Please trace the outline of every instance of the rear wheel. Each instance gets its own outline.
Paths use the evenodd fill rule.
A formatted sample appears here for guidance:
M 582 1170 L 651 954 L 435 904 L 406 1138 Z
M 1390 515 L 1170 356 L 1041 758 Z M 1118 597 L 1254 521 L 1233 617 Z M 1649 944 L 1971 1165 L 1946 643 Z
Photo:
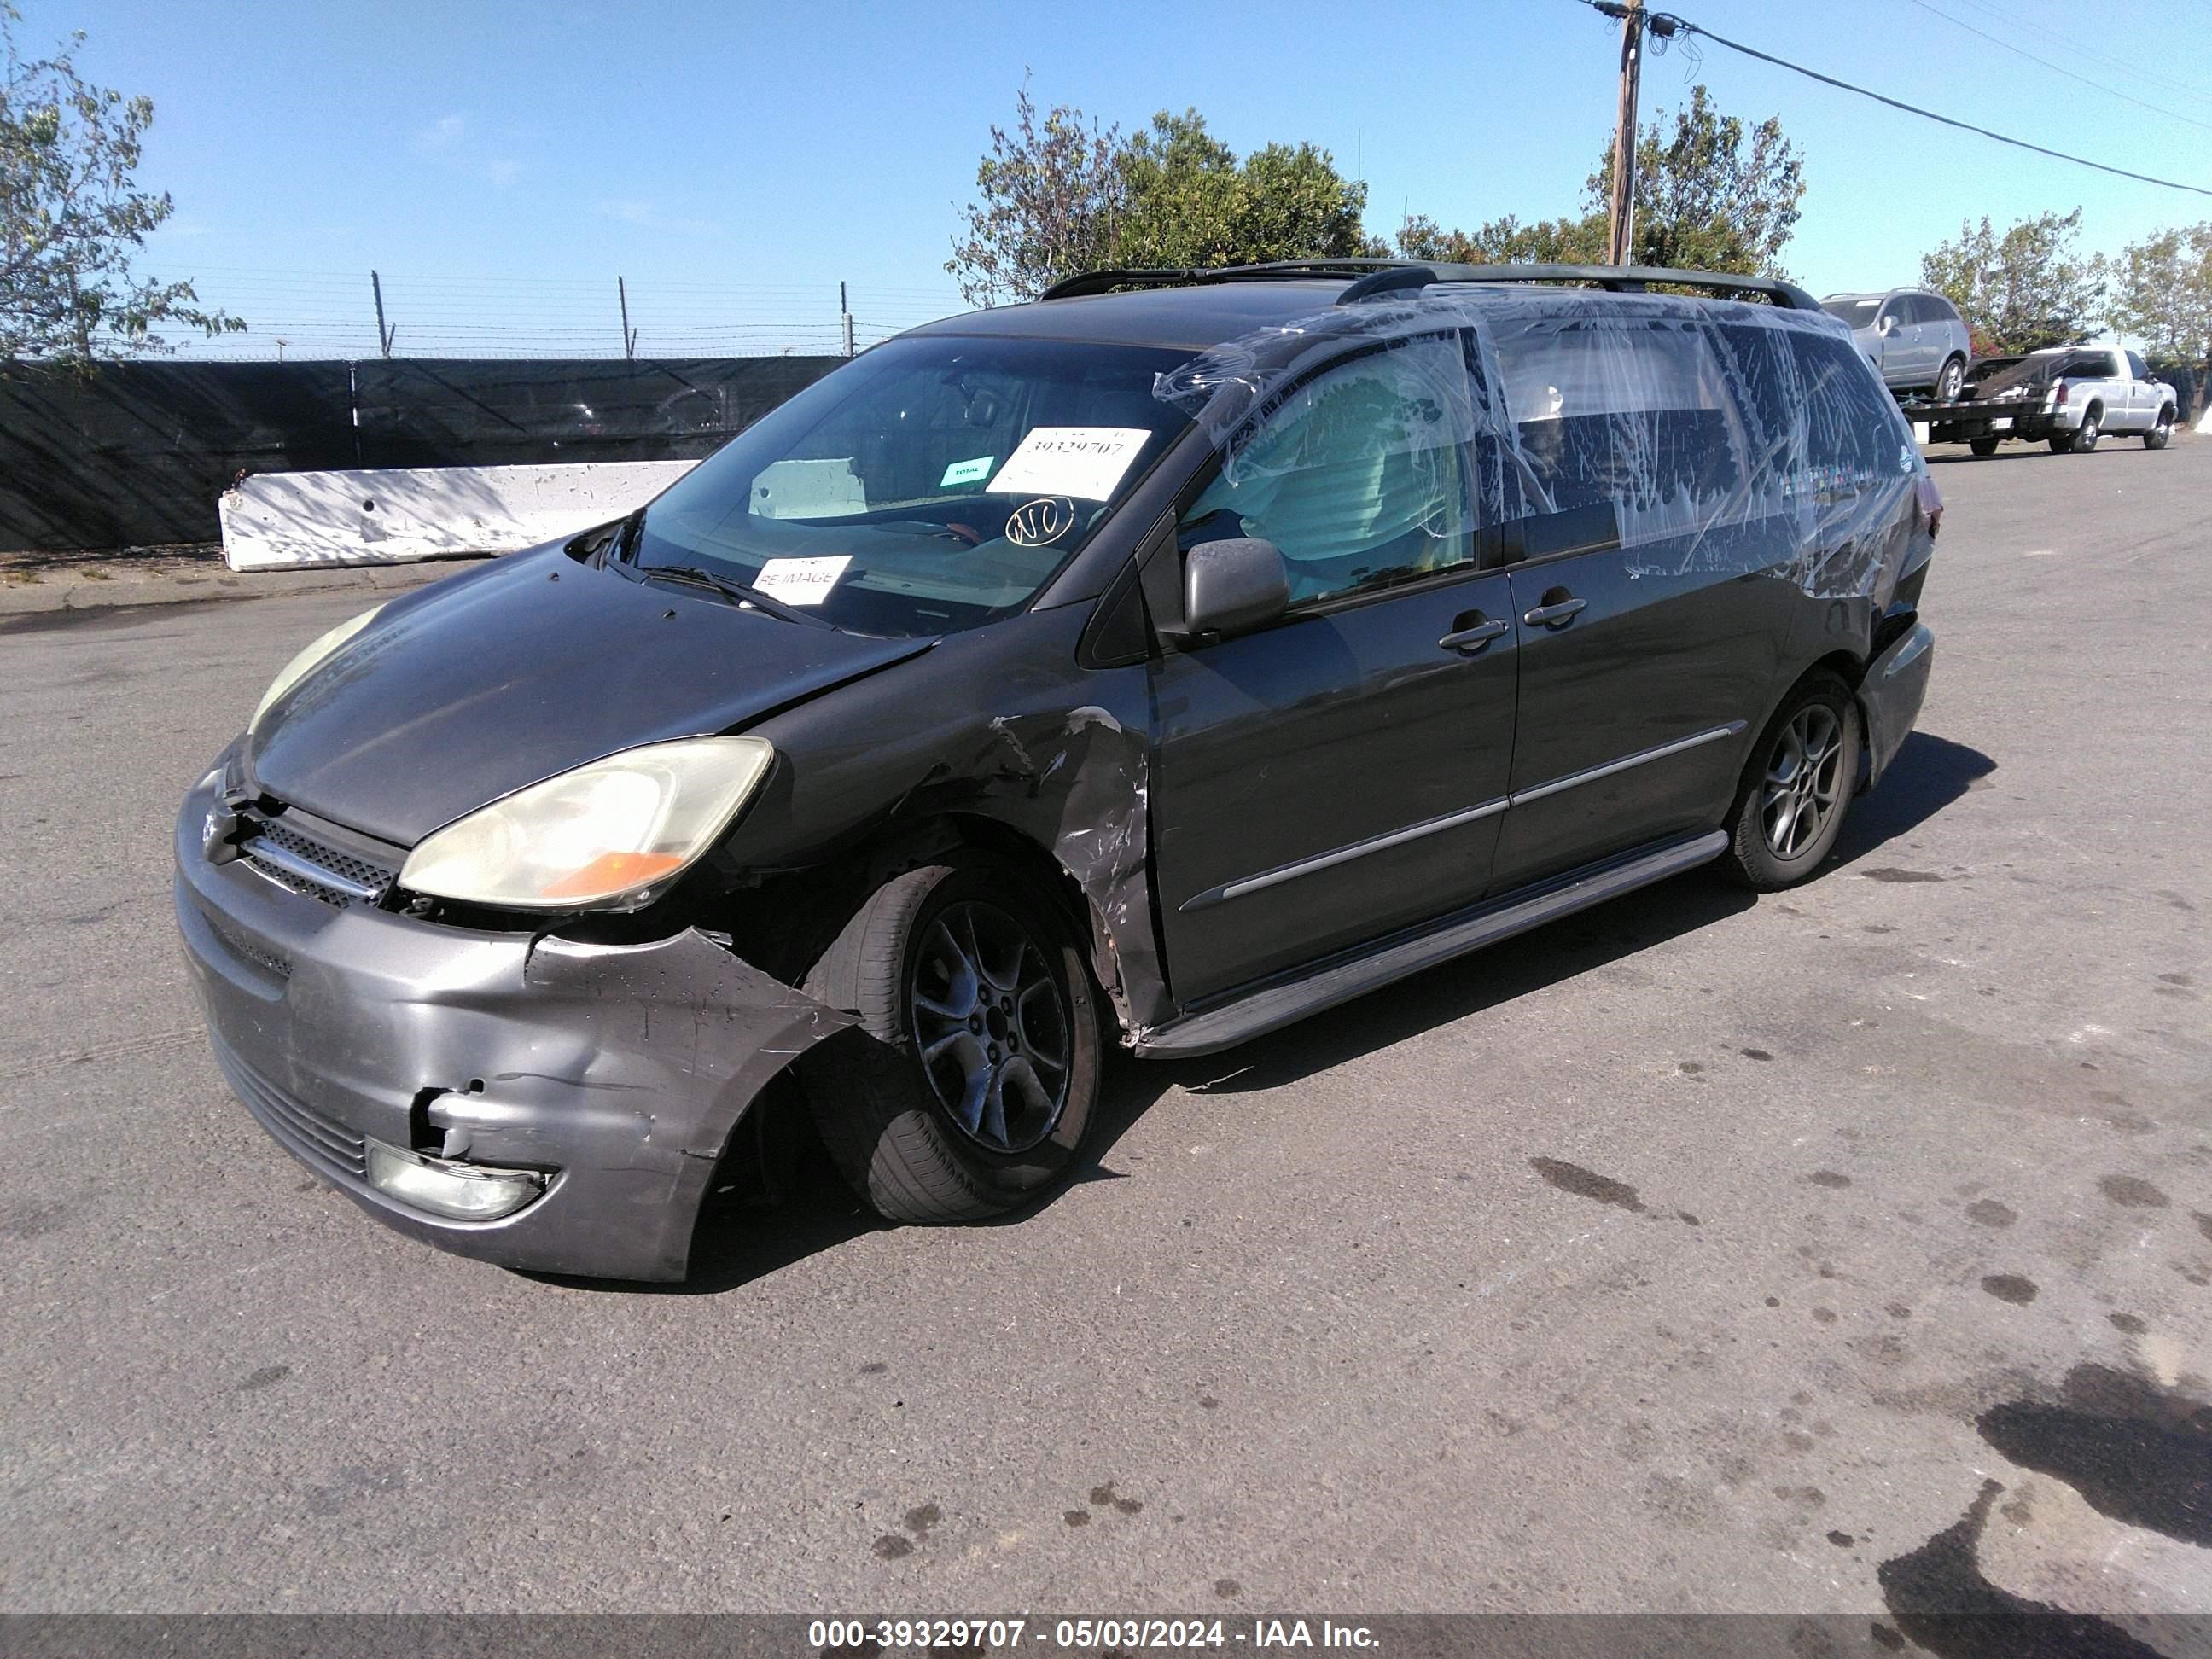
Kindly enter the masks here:
M 844 1179 L 891 1221 L 938 1223 L 980 1219 L 1012 1208 L 1065 1172 L 1089 1127 L 1097 1097 L 1103 1047 L 1093 992 L 1075 931 L 1055 901 L 1015 866 L 980 856 L 906 872 L 879 888 L 842 929 L 805 981 L 808 995 L 860 1013 L 863 1041 L 827 1043 L 801 1060 L 801 1079 L 823 1141 Z
M 1969 445 L 1972 453 L 1978 457 L 1986 457 L 1995 453 L 1999 445 L 1999 440 L 1992 436 L 1972 439 Z
M 2144 435 L 2143 441 L 2146 449 L 2157 450 L 2165 448 L 2171 439 L 2174 420 L 2174 410 L 2169 405 L 2160 411 L 2156 422 Z
M 2084 416 L 2081 424 L 2074 434 L 2070 451 L 2075 453 L 2087 453 L 2094 451 L 2101 436 L 2100 411 L 2093 406 Z
M 1946 404 L 1955 402 L 1959 398 L 1965 380 L 1966 364 L 1962 358 L 1954 356 L 1947 361 L 1941 370 L 1936 387 L 1936 401 Z
M 1752 751 L 1728 824 L 1731 843 L 1723 865 L 1740 884 L 1763 892 L 1787 888 L 1811 878 L 1834 847 L 1858 778 L 1860 741 L 1856 707 L 1850 689 L 1832 675 L 1821 672 L 1800 684 L 1771 720 Z

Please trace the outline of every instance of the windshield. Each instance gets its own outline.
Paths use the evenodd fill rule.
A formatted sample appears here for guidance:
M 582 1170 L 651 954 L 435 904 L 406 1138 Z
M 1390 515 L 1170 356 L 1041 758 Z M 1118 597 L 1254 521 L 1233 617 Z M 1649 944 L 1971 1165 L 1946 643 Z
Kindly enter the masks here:
M 878 635 L 941 635 L 1017 611 L 1066 562 L 1187 423 L 1184 415 L 1153 397 L 1154 375 L 1185 362 L 1188 352 L 1078 343 L 939 336 L 897 339 L 870 351 L 784 404 L 695 469 L 651 505 L 628 538 L 628 556 L 642 568 L 692 567 L 812 611 L 839 628 Z
M 1855 329 L 1872 326 L 1883 296 L 1876 295 L 1865 297 L 1838 296 L 1821 302 L 1823 310 Z

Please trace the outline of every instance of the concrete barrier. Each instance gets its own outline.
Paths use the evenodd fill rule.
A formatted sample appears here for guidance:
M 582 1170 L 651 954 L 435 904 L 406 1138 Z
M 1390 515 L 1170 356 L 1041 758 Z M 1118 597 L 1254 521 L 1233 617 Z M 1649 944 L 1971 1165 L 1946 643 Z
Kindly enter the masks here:
M 618 518 L 649 501 L 697 463 L 685 460 L 256 474 L 222 495 L 219 506 L 226 563 L 234 571 L 388 563 L 462 555 L 504 553 L 535 545 Z

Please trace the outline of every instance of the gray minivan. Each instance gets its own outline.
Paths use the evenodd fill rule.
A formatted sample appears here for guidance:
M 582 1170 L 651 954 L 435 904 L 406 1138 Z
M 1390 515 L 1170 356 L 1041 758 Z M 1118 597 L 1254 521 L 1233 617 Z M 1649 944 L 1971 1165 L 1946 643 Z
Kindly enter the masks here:
M 510 1267 L 642 1280 L 682 1278 L 703 1200 L 767 1157 L 785 1111 L 811 1118 L 838 1170 L 886 1218 L 942 1223 L 993 1216 L 1047 1190 L 1081 1154 L 1110 1050 L 1171 1058 L 1217 1051 L 1553 919 L 1710 861 L 1759 890 L 1812 878 L 1917 718 L 1934 650 L 1917 614 L 1941 504 L 1900 414 L 1837 324 L 1788 283 L 1658 270 L 1322 262 L 1208 271 L 1111 271 L 1066 282 L 1036 302 L 944 319 L 867 351 L 782 404 L 623 520 L 408 592 L 307 645 L 186 797 L 175 826 L 175 913 L 217 1060 L 247 1110 L 294 1156 L 386 1223 L 440 1247 Z
M 1851 328 L 1856 343 L 1893 392 L 1928 392 L 1940 403 L 1954 402 L 1960 395 L 1972 352 L 1972 332 L 1955 307 L 1946 296 L 1921 289 L 1902 289 L 1877 293 L 1831 295 L 1821 301 L 1822 307 Z

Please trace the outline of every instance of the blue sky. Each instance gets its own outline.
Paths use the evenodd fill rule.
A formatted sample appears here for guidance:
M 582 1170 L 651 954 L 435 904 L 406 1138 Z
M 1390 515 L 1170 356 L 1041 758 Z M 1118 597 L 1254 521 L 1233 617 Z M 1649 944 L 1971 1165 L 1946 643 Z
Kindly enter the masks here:
M 1368 179 L 1370 228 L 1389 232 L 1408 206 L 1449 224 L 1571 211 L 1613 121 L 1616 28 L 1572 0 L 1389 6 L 1332 3 L 846 6 L 543 3 L 127 3 L 125 0 L 21 0 L 27 49 L 80 27 L 85 73 L 158 105 L 143 180 L 174 194 L 178 216 L 152 242 L 147 270 L 198 280 L 203 297 L 248 316 L 254 354 L 374 350 L 368 269 L 384 272 L 398 350 L 620 349 L 614 278 L 626 279 L 641 351 L 830 347 L 844 280 L 866 339 L 962 307 L 942 264 L 991 123 L 1006 121 L 1026 70 L 1036 98 L 1133 127 L 1158 108 L 1196 106 L 1232 147 L 1310 138 Z M 1753 46 L 1950 114 L 2139 170 L 2212 186 L 2212 8 L 2191 0 L 2119 7 L 2038 0 L 1864 0 L 1845 7 L 1676 0 L 1680 15 Z M 1815 292 L 1915 281 L 1919 252 L 1985 213 L 1996 221 L 2082 205 L 2087 243 L 2109 252 L 2157 227 L 2212 218 L 2212 198 L 2154 189 L 2011 150 L 1854 99 L 1705 43 L 1701 65 L 1680 46 L 1646 64 L 1644 108 L 1674 106 L 1702 78 L 1723 110 L 1755 118 L 1776 112 L 1805 151 L 1809 191 L 1788 264 Z M 2097 90 L 1969 32 L 1977 29 L 2113 90 Z

